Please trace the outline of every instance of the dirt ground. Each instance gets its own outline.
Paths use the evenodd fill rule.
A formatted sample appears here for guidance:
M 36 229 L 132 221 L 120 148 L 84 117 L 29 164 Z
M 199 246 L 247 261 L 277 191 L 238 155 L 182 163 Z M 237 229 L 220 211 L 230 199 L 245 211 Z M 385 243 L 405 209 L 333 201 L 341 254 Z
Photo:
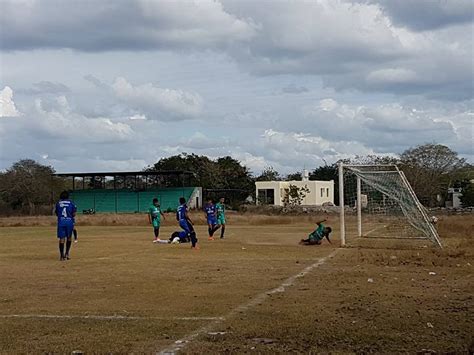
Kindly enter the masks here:
M 147 226 L 93 226 L 93 220 L 78 226 L 80 243 L 73 245 L 71 261 L 59 262 L 54 228 L 46 218 L 35 226 L 13 226 L 2 219 L 0 232 L 0 353 L 70 353 L 76 349 L 86 353 L 152 353 L 180 348 L 182 353 L 245 353 L 250 352 L 363 353 L 467 353 L 473 345 L 474 323 L 474 288 L 473 277 L 474 255 L 474 216 L 441 217 L 438 228 L 445 247 L 441 250 L 431 247 L 428 242 L 410 241 L 364 241 L 364 247 L 354 239 L 347 248 L 338 248 L 338 220 L 331 220 L 334 230 L 333 244 L 305 247 L 296 243 L 313 228 L 308 218 L 272 219 L 263 216 L 251 221 L 237 215 L 224 240 L 206 241 L 204 225 L 197 227 L 201 250 L 192 252 L 187 245 L 155 245 L 151 243 L 151 229 Z M 176 227 L 169 220 L 162 229 L 162 236 L 168 236 Z

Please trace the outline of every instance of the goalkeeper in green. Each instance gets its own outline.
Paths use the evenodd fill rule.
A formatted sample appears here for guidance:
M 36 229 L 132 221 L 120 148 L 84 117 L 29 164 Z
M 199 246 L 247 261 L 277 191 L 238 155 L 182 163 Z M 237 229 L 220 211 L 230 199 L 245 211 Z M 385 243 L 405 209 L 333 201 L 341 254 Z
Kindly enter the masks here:
M 323 223 L 323 222 L 327 222 L 327 219 L 324 219 L 324 220 L 317 222 L 317 227 L 314 231 L 309 234 L 307 239 L 302 239 L 299 244 L 306 245 L 319 245 L 321 244 L 323 239 L 326 238 L 329 243 L 331 244 L 331 242 L 329 238 L 329 236 L 332 231 L 331 227 L 326 227 Z

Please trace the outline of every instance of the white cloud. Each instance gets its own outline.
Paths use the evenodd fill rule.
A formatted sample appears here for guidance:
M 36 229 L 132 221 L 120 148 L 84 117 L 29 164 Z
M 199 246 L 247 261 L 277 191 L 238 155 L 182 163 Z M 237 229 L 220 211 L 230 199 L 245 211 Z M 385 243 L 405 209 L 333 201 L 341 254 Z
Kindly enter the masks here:
M 144 115 L 140 114 L 136 114 L 131 116 L 130 115 L 129 120 L 147 120 L 147 117 Z
M 153 119 L 165 121 L 180 119 L 186 119 L 195 117 L 202 112 L 203 106 L 203 100 L 200 95 L 179 90 L 170 89 L 157 87 L 149 83 L 137 86 L 133 86 L 124 77 L 118 77 L 113 84 L 112 88 L 116 96 L 131 108 L 139 111 L 146 112 L 149 119 Z
M 0 117 L 16 117 L 20 116 L 20 113 L 16 108 L 15 104 L 13 100 L 13 91 L 9 86 L 5 86 L 3 90 L 0 91 Z
M 70 107 L 67 100 L 64 96 L 58 97 L 54 106 L 48 110 L 44 108 L 41 99 L 35 99 L 35 111 L 28 115 L 28 120 L 25 119 L 25 129 L 37 130 L 55 138 L 79 140 L 82 142 L 99 142 L 103 143 L 110 142 L 126 141 L 132 138 L 133 131 L 129 125 L 119 122 L 114 122 L 109 118 L 89 118 L 73 111 Z

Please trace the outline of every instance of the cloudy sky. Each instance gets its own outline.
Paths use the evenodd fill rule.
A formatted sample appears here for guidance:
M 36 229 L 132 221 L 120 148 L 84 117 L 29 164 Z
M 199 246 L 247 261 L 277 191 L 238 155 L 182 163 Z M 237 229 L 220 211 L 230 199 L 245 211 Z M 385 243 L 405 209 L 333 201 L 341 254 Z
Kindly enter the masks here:
M 418 144 L 435 142 L 448 145 L 470 161 L 474 162 L 473 141 L 474 120 L 473 97 L 473 0 L 353 0 L 270 1 L 238 0 L 232 1 L 70 0 L 0 0 L 0 171 L 21 158 L 30 158 L 55 167 L 58 172 L 141 169 L 163 157 L 185 152 L 207 155 L 211 157 L 230 155 L 248 165 L 256 174 L 268 165 L 284 173 L 311 168 L 357 154 L 395 154 Z

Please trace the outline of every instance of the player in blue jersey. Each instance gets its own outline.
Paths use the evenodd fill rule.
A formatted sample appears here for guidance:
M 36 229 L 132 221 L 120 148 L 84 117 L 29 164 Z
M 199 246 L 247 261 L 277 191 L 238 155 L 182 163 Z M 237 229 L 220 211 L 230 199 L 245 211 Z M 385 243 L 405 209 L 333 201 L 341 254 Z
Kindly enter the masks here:
M 57 224 L 57 236 L 59 239 L 59 243 L 60 259 L 61 261 L 70 259 L 69 253 L 72 241 L 72 237 L 74 226 L 74 218 L 77 210 L 75 205 L 69 198 L 69 194 L 67 191 L 63 191 L 60 195 L 60 200 L 56 204 L 55 209 L 55 213 L 58 219 Z M 64 254 L 64 247 L 66 243 L 66 250 Z
M 207 199 L 207 203 L 204 207 L 204 211 L 206 218 L 208 226 L 208 231 L 209 235 L 208 240 L 214 240 L 213 236 L 215 232 L 219 227 L 218 228 L 217 217 L 217 210 L 211 198 Z
M 197 245 L 197 239 L 196 234 L 193 227 L 193 223 L 188 215 L 188 208 L 186 204 L 186 200 L 183 196 L 179 200 L 180 205 L 178 206 L 176 214 L 176 219 L 178 220 L 180 227 L 184 230 L 191 240 L 192 245 L 192 249 L 200 249 Z

